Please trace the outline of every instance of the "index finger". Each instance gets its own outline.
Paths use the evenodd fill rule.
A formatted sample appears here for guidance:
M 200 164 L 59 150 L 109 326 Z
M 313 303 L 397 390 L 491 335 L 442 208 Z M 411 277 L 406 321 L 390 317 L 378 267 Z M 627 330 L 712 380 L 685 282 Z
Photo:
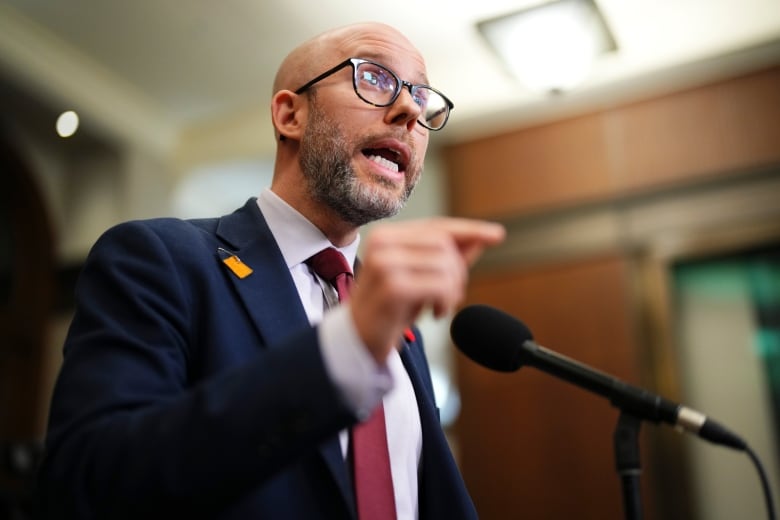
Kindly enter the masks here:
M 441 230 L 450 234 L 464 258 L 469 265 L 473 264 L 485 248 L 499 244 L 506 238 L 506 231 L 504 226 L 498 223 L 474 219 L 447 217 L 443 217 L 434 220 L 431 224 Z
M 475 219 L 451 217 L 441 217 L 432 220 L 432 225 L 450 234 L 457 243 L 466 242 L 480 242 L 487 246 L 499 244 L 506 237 L 506 231 L 503 225 L 493 222 Z

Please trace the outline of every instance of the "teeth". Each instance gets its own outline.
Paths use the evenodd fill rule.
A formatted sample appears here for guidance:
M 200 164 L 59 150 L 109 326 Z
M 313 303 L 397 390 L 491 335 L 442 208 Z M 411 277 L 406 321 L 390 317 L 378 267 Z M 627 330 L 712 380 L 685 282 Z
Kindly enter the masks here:
M 377 155 L 373 155 L 368 158 L 378 164 L 382 166 L 395 172 L 398 172 L 399 170 L 398 164 L 391 161 L 380 156 Z

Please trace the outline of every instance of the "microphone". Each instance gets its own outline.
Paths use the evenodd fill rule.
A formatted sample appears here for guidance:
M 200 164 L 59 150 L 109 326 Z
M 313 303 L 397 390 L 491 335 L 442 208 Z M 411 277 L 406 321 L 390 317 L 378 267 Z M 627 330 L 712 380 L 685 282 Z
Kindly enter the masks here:
M 744 450 L 748 447 L 742 439 L 702 413 L 682 405 L 675 403 L 643 389 L 628 384 L 612 376 L 536 344 L 528 327 L 520 321 L 507 313 L 486 305 L 475 305 L 464 308 L 455 315 L 450 328 L 451 336 L 457 348 L 476 363 L 497 371 L 512 372 L 517 370 L 523 365 L 529 365 L 609 399 L 614 406 L 631 415 L 658 423 L 662 421 L 712 442 L 739 450 Z

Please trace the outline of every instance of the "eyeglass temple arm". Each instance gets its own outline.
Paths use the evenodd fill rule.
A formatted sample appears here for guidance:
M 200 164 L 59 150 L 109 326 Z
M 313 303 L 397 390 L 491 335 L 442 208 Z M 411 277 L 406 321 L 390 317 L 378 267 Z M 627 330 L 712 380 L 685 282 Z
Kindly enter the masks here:
M 352 59 L 347 59 L 339 64 L 324 72 L 311 80 L 293 92 L 296 94 L 301 94 L 316 83 L 327 77 L 342 68 L 348 65 L 352 65 Z

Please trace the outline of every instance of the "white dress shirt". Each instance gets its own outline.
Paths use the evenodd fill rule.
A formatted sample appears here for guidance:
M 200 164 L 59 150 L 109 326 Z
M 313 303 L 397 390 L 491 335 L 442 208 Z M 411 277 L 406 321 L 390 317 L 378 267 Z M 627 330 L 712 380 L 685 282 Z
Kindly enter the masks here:
M 320 324 L 318 331 L 322 355 L 327 371 L 337 387 L 359 418 L 367 418 L 381 399 L 384 405 L 392 475 L 398 519 L 418 519 L 418 472 L 422 443 L 421 426 L 413 387 L 397 351 L 393 349 L 385 366 L 377 365 L 358 335 L 347 306 L 328 307 L 337 303 L 336 291 L 330 284 L 319 279 L 305 263 L 308 258 L 327 247 L 334 247 L 321 231 L 297 211 L 267 188 L 258 197 L 257 202 L 289 268 L 309 321 L 313 325 Z M 338 249 L 345 257 L 350 265 L 354 265 L 359 243 L 359 236 L 353 243 Z M 342 452 L 346 458 L 349 434 L 344 430 L 340 436 Z

